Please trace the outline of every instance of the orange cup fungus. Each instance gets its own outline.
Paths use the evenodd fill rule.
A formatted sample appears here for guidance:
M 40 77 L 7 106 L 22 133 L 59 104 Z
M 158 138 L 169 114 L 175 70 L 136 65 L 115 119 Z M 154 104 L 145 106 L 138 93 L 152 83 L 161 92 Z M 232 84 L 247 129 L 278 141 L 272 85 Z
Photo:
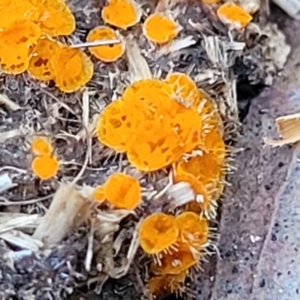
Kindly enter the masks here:
M 51 155 L 53 151 L 53 149 L 50 142 L 49 142 L 47 138 L 43 137 L 38 137 L 34 139 L 31 144 L 31 149 L 33 154 L 38 156 L 47 155 Z
M 159 295 L 163 293 L 164 292 L 168 292 L 173 293 L 181 289 L 183 286 L 187 276 L 186 272 L 181 272 L 181 273 L 174 275 L 167 274 L 165 275 L 161 275 L 150 278 L 150 279 L 147 286 L 150 292 L 155 295 Z
M 139 237 L 140 245 L 145 253 L 154 255 L 166 250 L 172 246 L 177 240 L 179 232 L 175 219 L 173 216 L 163 213 L 154 213 L 146 218 L 142 223 L 139 229 Z
M 103 20 L 106 23 L 125 30 L 130 27 L 134 26 L 136 24 L 140 21 L 142 14 L 140 7 L 132 0 L 109 0 L 108 5 L 103 8 L 101 14 Z
M 52 67 L 55 72 L 55 82 L 58 88 L 62 91 L 68 93 L 76 91 L 82 87 L 92 78 L 94 70 L 93 64 L 89 57 L 83 52 L 79 49 L 71 48 L 67 46 L 62 45 L 56 49 L 56 50 L 51 61 Z
M 46 81 L 55 79 L 55 70 L 52 65 L 51 61 L 54 54 L 56 50 L 61 46 L 55 41 L 46 37 L 39 38 L 39 40 L 34 50 L 29 63 L 28 72 L 35 78 L 42 81 Z
M 252 16 L 242 8 L 234 3 L 232 2 L 228 2 L 223 4 L 219 7 L 217 11 L 217 15 L 222 22 L 230 27 L 238 29 L 244 28 L 246 26 L 251 22 L 252 18 Z
M 117 208 L 124 209 L 128 209 L 132 210 L 136 208 L 140 204 L 141 198 L 141 190 L 140 185 L 138 180 L 128 175 L 121 173 L 113 173 L 108 179 L 104 186 L 103 194 L 106 200 Z
M 162 253 L 159 260 L 159 264 L 152 264 L 151 269 L 152 272 L 157 275 L 177 275 L 183 272 L 187 272 L 190 268 L 198 264 L 198 259 L 194 257 L 194 256 L 190 249 L 187 245 L 183 245 L 176 251 L 172 251 L 172 253 L 168 252 Z
M 0 67 L 5 73 L 10 74 L 18 74 L 22 73 L 28 69 L 29 63 L 29 58 L 33 45 L 37 42 L 41 35 L 41 31 L 39 27 L 34 23 L 30 21 L 20 21 L 8 27 L 4 30 L 0 32 Z
M 180 26 L 174 21 L 170 18 L 161 13 L 154 13 L 149 16 L 146 20 L 143 25 L 143 33 L 147 39 L 155 43 L 159 44 L 163 44 L 171 42 L 178 34 L 180 30 Z
M 194 249 L 200 251 L 202 247 L 206 244 L 208 240 L 209 228 L 207 219 L 201 217 L 196 213 L 187 211 L 182 213 L 176 217 L 176 222 L 179 229 L 179 238 L 180 242 L 185 244 Z
M 95 57 L 104 62 L 111 62 L 115 61 L 121 57 L 124 54 L 125 50 L 125 45 L 120 35 L 119 35 L 112 29 L 106 26 L 99 26 L 90 31 L 87 37 L 87 41 L 90 42 L 98 40 L 102 40 L 119 39 L 120 43 L 118 44 L 98 46 L 96 47 L 90 47 L 89 50 Z
M 57 174 L 59 166 L 59 162 L 55 156 L 46 155 L 42 155 L 33 159 L 32 164 L 31 166 L 34 173 L 37 177 L 43 180 L 45 180 L 49 179 L 53 177 Z
M 93 194 L 93 196 L 96 201 L 101 202 L 105 199 L 104 190 L 104 186 L 98 186 L 94 189 Z
M 32 4 L 38 9 L 39 17 L 38 15 L 37 23 L 40 27 L 43 33 L 55 37 L 55 36 L 70 35 L 75 29 L 76 25 L 75 18 L 68 7 L 64 0 L 31 0 Z
M 0 9 L 0 29 L 3 30 L 12 26 L 14 23 L 22 21 L 36 21 L 38 18 L 38 11 L 34 5 L 27 0 L 1 0 Z
M 202 123 L 201 119 L 196 108 L 192 107 L 188 108 L 174 100 L 174 91 L 171 85 L 157 79 L 138 80 L 126 89 L 121 99 L 111 103 L 100 115 L 97 129 L 99 141 L 119 152 L 126 152 L 129 162 L 139 169 L 147 172 L 158 170 L 175 162 L 186 152 L 192 151 L 196 146 L 200 144 Z

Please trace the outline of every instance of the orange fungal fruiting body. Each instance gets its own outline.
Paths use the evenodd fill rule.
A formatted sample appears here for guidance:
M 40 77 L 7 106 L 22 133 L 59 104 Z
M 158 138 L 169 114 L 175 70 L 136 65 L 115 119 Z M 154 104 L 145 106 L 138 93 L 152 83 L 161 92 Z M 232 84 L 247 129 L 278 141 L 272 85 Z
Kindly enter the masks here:
M 122 98 L 112 103 L 100 114 L 97 129 L 99 141 L 119 152 L 126 152 L 129 162 L 139 169 L 148 172 L 158 170 L 175 162 L 186 152 L 192 151 L 201 141 L 202 120 L 196 108 L 192 107 L 188 108 L 174 100 L 174 91 L 171 85 L 157 79 L 146 79 L 137 81 L 128 87 L 124 92 Z
M 44 137 L 38 137 L 34 139 L 31 144 L 31 149 L 34 155 L 42 156 L 43 155 L 51 155 L 53 149 L 50 142 Z
M 191 250 L 188 246 L 182 244 L 180 248 L 175 251 L 162 253 L 160 257 L 160 264 L 154 264 L 151 266 L 151 270 L 154 274 L 161 275 L 166 275 L 168 274 L 173 275 L 177 275 L 183 272 L 187 272 L 193 266 L 197 265 L 198 261 L 194 256 Z
M 82 87 L 92 78 L 94 70 L 92 61 L 90 59 L 86 54 L 79 49 L 71 48 L 70 47 L 61 45 L 61 46 L 57 48 L 51 61 L 52 67 L 55 72 L 55 80 L 56 84 L 61 91 L 68 93 L 73 92 L 78 90 Z
M 232 2 L 228 2 L 223 4 L 218 8 L 217 13 L 218 16 L 221 21 L 225 24 L 227 24 L 232 27 L 235 28 L 239 29 L 245 27 L 252 20 L 252 16 L 241 8 L 241 7 Z
M 98 139 L 105 145 L 112 148 L 119 153 L 127 151 L 127 145 L 131 139 L 133 134 L 136 129 L 138 125 L 133 116 L 131 119 L 126 113 L 122 99 L 118 99 L 109 104 L 101 114 L 100 114 L 97 127 L 97 131 Z
M 72 13 L 68 7 L 64 0 L 30 0 L 32 4 L 33 4 L 37 7 L 39 14 L 38 23 L 43 33 L 54 37 L 64 35 L 70 35 L 75 29 L 76 24 L 75 19 Z
M 139 229 L 139 237 L 140 245 L 144 251 L 148 254 L 157 254 L 168 248 L 174 244 L 177 240 L 179 231 L 173 216 L 163 213 L 156 213 L 147 217 L 142 223 Z
M 200 217 L 197 213 L 191 212 L 184 212 L 176 217 L 176 222 L 179 229 L 179 238 L 182 243 L 186 244 L 191 247 L 198 251 L 200 251 L 202 247 L 206 244 L 208 240 L 209 228 L 207 219 Z
M 98 40 L 108 40 L 119 39 L 120 43 L 118 44 L 106 45 L 94 47 L 90 47 L 89 50 L 95 57 L 102 61 L 107 62 L 111 62 L 115 61 L 123 55 L 125 51 L 125 45 L 120 35 L 118 35 L 115 31 L 110 28 L 106 26 L 99 26 L 90 31 L 87 37 L 87 41 L 90 42 Z
M 59 166 L 58 159 L 54 156 L 47 155 L 43 155 L 35 158 L 34 159 L 31 166 L 33 171 L 37 177 L 43 180 L 45 180 L 49 179 L 53 177 L 57 174 Z
M 168 17 L 161 13 L 154 13 L 149 16 L 146 20 L 143 25 L 143 32 L 147 39 L 155 43 L 160 44 L 164 44 L 172 41 L 178 34 L 180 30 L 180 28 L 178 24 Z
M 5 73 L 10 74 L 18 74 L 22 73 L 28 69 L 29 63 L 29 58 L 31 50 L 33 45 L 37 42 L 41 35 L 41 30 L 37 25 L 30 21 L 21 21 L 13 24 L 0 33 L 0 67 Z
M 105 199 L 104 190 L 104 186 L 98 186 L 94 189 L 93 194 L 93 196 L 96 201 L 101 202 Z
M 132 0 L 109 0 L 108 5 L 103 8 L 101 14 L 103 20 L 106 23 L 125 30 L 130 27 L 133 26 L 139 22 L 142 14 L 141 10 L 137 4 Z
M 38 41 L 36 46 L 30 59 L 28 71 L 33 77 L 39 80 L 44 81 L 53 80 L 55 77 L 55 71 L 51 63 L 51 60 L 55 52 L 59 46 L 57 42 L 46 37 L 41 37 Z
M 113 204 L 116 208 L 127 209 L 131 210 L 136 208 L 139 204 L 141 200 L 141 192 L 140 185 L 138 180 L 128 175 L 121 173 L 113 173 L 108 179 L 104 186 L 104 197 L 109 203 Z

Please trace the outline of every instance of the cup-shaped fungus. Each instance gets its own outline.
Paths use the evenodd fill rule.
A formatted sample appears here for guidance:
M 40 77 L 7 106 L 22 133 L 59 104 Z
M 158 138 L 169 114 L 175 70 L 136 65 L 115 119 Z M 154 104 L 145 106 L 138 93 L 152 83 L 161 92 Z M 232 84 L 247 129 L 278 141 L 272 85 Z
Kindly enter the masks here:
M 47 138 L 43 137 L 38 137 L 34 139 L 31 144 L 31 149 L 33 154 L 38 156 L 47 155 L 51 155 L 51 154 L 53 151 L 51 144 Z
M 200 143 L 201 119 L 196 108 L 188 108 L 179 103 L 173 98 L 174 92 L 172 86 L 162 81 L 155 79 L 149 79 L 147 80 L 141 80 L 133 84 L 126 89 L 123 95 L 124 104 L 132 111 L 137 113 L 135 114 L 141 118 L 138 131 L 136 129 L 134 138 L 128 146 L 127 153 L 129 161 L 135 166 L 141 170 L 146 171 L 154 171 L 167 166 L 176 161 L 186 152 L 192 151 Z
M 132 0 L 109 0 L 108 5 L 103 8 L 101 14 L 103 20 L 106 23 L 125 30 L 130 27 L 135 25 L 140 21 L 142 14 L 141 7 L 140 9 L 139 5 Z
M 141 200 L 141 190 L 140 185 L 138 180 L 128 175 L 121 173 L 113 173 L 108 179 L 104 186 L 104 198 L 116 208 L 133 210 L 140 204 Z
M 109 104 L 99 116 L 98 124 L 96 129 L 99 141 L 105 145 L 113 149 L 117 152 L 126 152 L 128 144 L 132 138 L 133 134 L 136 129 L 138 125 L 137 120 L 134 116 L 130 117 L 132 115 L 126 113 L 124 106 L 125 106 L 122 100 L 118 99 Z
M 147 39 L 157 44 L 163 44 L 171 42 L 178 34 L 181 28 L 180 27 L 176 22 L 169 17 L 161 13 L 155 13 L 148 16 L 143 25 L 143 33 Z
M 150 267 L 153 273 L 159 275 L 164 275 L 168 274 L 175 275 L 179 274 L 183 272 L 187 272 L 190 268 L 198 264 L 199 257 L 195 257 L 192 252 L 188 245 L 181 244 L 180 248 L 175 251 L 162 253 L 159 259 L 159 264 L 154 264 Z
M 33 77 L 39 80 L 44 81 L 53 80 L 55 77 L 55 72 L 51 63 L 51 60 L 56 50 L 60 45 L 55 41 L 46 37 L 43 37 L 39 39 L 30 59 L 28 71 Z
M 31 166 L 32 169 L 35 175 L 39 178 L 43 180 L 45 180 L 49 179 L 53 177 L 57 174 L 59 166 L 59 162 L 55 156 L 46 155 L 42 155 L 37 157 L 33 159 Z
M 146 218 L 142 223 L 139 229 L 139 237 L 140 245 L 145 253 L 153 255 L 158 254 L 163 251 L 169 249 L 177 240 L 179 232 L 174 216 L 169 215 L 164 213 L 154 213 Z
M 55 82 L 57 86 L 61 91 L 69 93 L 79 90 L 82 87 L 92 78 L 94 70 L 93 64 L 89 57 L 83 52 L 79 49 L 71 48 L 67 46 L 61 45 L 57 48 L 51 61 L 52 67 L 55 71 Z
M 209 228 L 208 224 L 207 219 L 201 217 L 196 213 L 186 211 L 188 212 L 184 212 L 176 217 L 176 222 L 179 228 L 179 238 L 182 243 L 184 243 L 198 251 L 200 251 L 202 247 L 206 244 L 208 240 Z
M 70 35 L 75 29 L 76 24 L 75 22 L 75 18 L 70 10 L 64 0 L 30 0 L 37 8 L 39 13 L 38 23 L 43 33 L 52 36 Z
M 181 290 L 185 281 L 187 276 L 186 272 L 181 272 L 181 273 L 174 275 L 168 275 L 170 274 L 155 276 L 151 278 L 150 279 L 147 285 L 148 288 L 151 293 L 151 294 L 159 296 L 165 292 L 175 293 L 179 290 Z
M 41 30 L 37 25 L 30 21 L 24 21 L 15 23 L 0 33 L 0 66 L 3 71 L 8 74 L 18 74 L 22 73 L 28 69 L 29 63 L 29 59 L 31 48 L 38 40 L 41 35 Z
M 175 72 L 177 73 L 172 73 L 167 76 L 166 81 L 168 83 L 172 86 L 175 92 L 176 98 L 176 100 L 182 102 L 184 105 L 189 106 L 193 106 L 198 107 L 202 99 L 201 95 L 194 81 L 187 75 L 183 73 Z
M 109 45 L 105 45 L 94 47 L 90 47 L 89 50 L 95 57 L 104 62 L 113 62 L 120 58 L 124 53 L 125 51 L 125 44 L 121 36 L 115 31 L 107 26 L 99 26 L 90 31 L 87 37 L 87 41 L 90 42 L 98 40 L 110 40 L 116 39 L 120 40 L 120 43 L 116 44 Z
M 248 23 L 252 21 L 252 16 L 242 8 L 234 3 L 232 2 L 228 2 L 223 4 L 218 8 L 217 13 L 217 14 L 219 18 L 222 22 L 230 27 L 239 29 L 243 28 L 248 25 Z
M 24 21 L 36 21 L 38 18 L 38 11 L 34 5 L 29 2 L 31 1 L 25 0 L 17 0 L 19 1 L 11 0 L 1 0 L 0 13 L 0 29 L 2 30 L 8 28 L 13 24 L 17 22 Z

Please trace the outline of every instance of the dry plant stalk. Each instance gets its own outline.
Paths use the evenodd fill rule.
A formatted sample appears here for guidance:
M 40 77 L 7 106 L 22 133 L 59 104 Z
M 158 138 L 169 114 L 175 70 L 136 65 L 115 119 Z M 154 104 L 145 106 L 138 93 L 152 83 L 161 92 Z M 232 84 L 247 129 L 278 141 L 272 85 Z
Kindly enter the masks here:
M 280 117 L 276 119 L 276 124 L 281 138 L 280 140 L 276 140 L 268 138 L 264 139 L 265 143 L 272 146 L 282 146 L 288 144 L 296 143 L 296 142 L 300 141 L 300 113 L 295 113 L 297 114 L 293 114 Z
M 75 189 L 75 185 L 68 183 L 61 183 L 61 184 L 55 195 L 47 212 L 34 232 L 33 237 L 42 241 L 47 246 L 57 245 L 73 230 L 75 226 L 79 226 L 84 220 L 90 208 L 91 202 L 82 195 L 79 191 Z

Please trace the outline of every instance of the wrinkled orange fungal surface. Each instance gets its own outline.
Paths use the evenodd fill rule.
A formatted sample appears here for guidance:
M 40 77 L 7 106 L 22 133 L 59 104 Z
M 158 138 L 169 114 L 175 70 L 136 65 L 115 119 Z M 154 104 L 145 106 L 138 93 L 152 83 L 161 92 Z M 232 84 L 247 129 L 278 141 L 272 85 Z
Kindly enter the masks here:
M 141 190 L 140 185 L 138 180 L 128 175 L 121 173 L 113 173 L 108 179 L 104 186 L 104 197 L 106 200 L 117 208 L 124 209 L 128 209 L 132 210 L 136 208 L 140 204 L 141 198 Z
M 0 32 L 0 66 L 3 71 L 8 74 L 18 74 L 22 73 L 28 69 L 29 63 L 29 57 L 32 50 L 33 45 L 37 42 L 41 35 L 41 31 L 39 27 L 34 23 L 30 21 L 21 21 L 12 25 L 4 30 Z
M 73 48 L 67 46 L 61 45 L 56 50 L 51 61 L 52 67 L 55 72 L 55 82 L 58 88 L 62 91 L 68 93 L 76 91 L 85 86 L 88 81 L 92 78 L 94 70 L 93 64 L 89 57 L 83 52 L 79 49 Z
M 106 23 L 125 30 L 126 29 L 133 26 L 139 22 L 142 14 L 140 9 L 137 3 L 132 0 L 109 0 L 108 5 L 103 8 L 101 14 L 103 20 Z
M 28 72 L 35 78 L 42 81 L 46 81 L 55 79 L 55 70 L 52 65 L 51 61 L 54 54 L 56 50 L 61 46 L 55 41 L 46 37 L 41 37 L 38 41 L 36 46 L 31 56 L 29 64 Z
M 99 46 L 95 47 L 90 47 L 89 50 L 95 57 L 102 61 L 107 62 L 112 62 L 117 60 L 118 59 L 124 54 L 125 50 L 125 45 L 120 35 L 118 34 L 112 29 L 106 26 L 99 26 L 90 31 L 87 37 L 87 41 L 90 42 L 98 40 L 108 40 L 119 39 L 120 43 L 116 44 Z
M 41 29 L 43 33 L 55 37 L 55 36 L 70 35 L 75 29 L 76 24 L 74 16 L 67 5 L 64 0 L 30 0 L 37 8 L 39 14 L 37 22 Z

